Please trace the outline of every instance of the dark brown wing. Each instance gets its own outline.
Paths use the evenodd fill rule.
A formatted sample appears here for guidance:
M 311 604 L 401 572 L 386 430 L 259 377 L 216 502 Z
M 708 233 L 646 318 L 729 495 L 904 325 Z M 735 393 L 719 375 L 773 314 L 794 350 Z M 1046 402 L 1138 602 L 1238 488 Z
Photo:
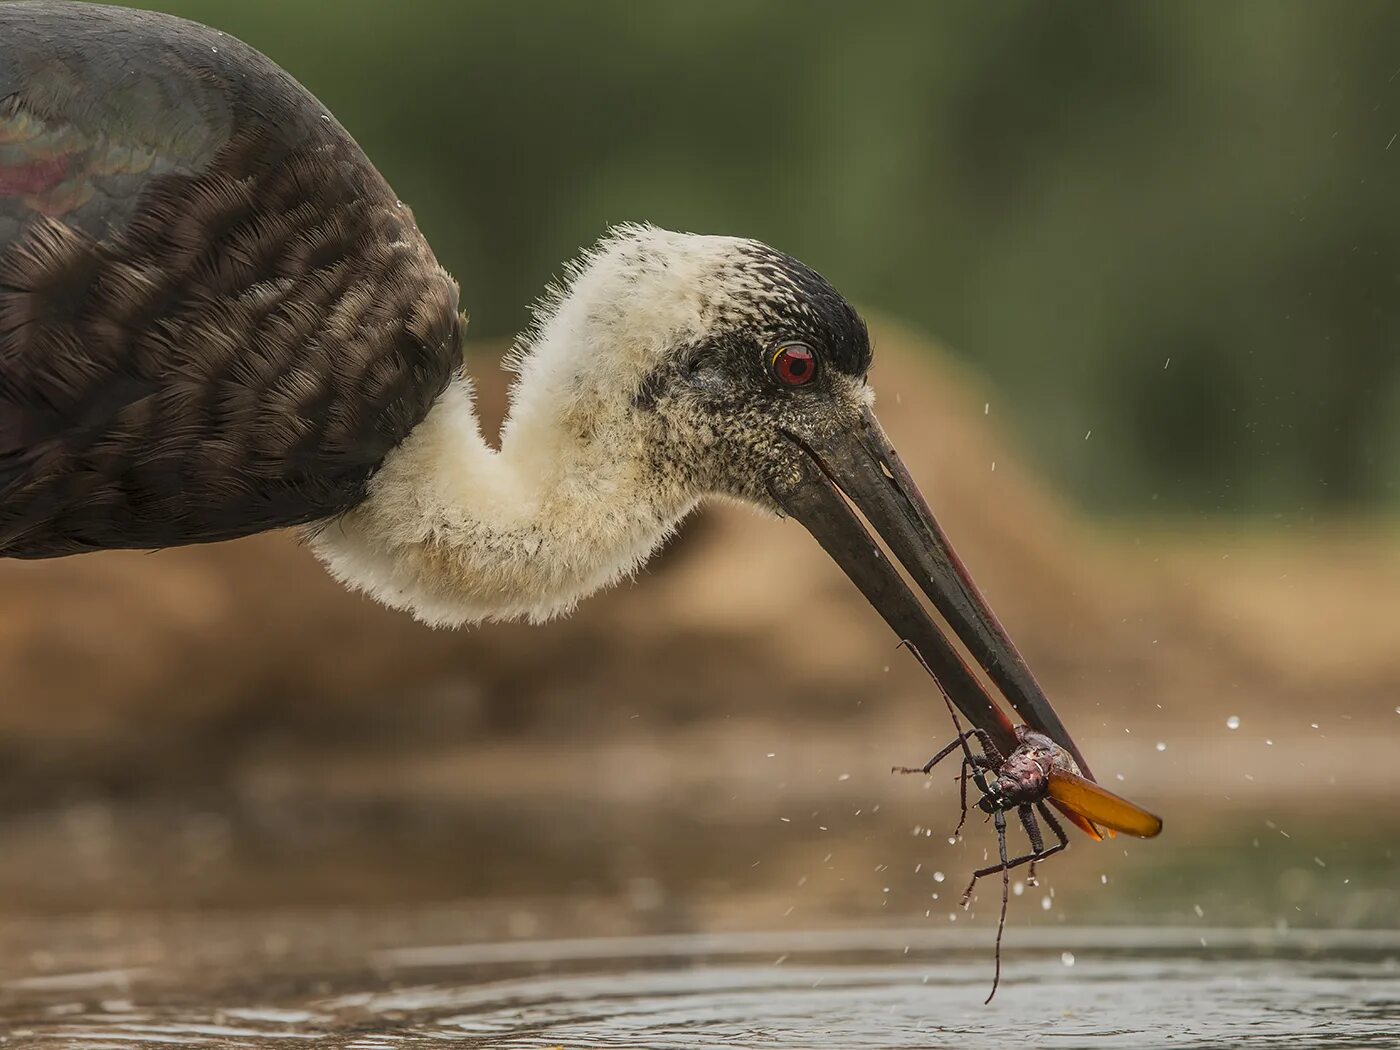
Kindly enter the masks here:
M 1059 769 L 1052 769 L 1049 774 L 1049 798 L 1068 813 L 1077 814 L 1096 824 L 1106 828 L 1145 838 L 1154 837 L 1162 831 L 1163 823 L 1161 819 L 1093 782 Z
M 310 94 L 265 57 L 222 33 L 172 17 L 87 4 L 41 0 L 0 3 L 0 556 L 45 557 L 103 548 L 156 547 L 217 540 L 327 517 L 354 506 L 382 458 L 421 420 L 461 362 L 456 286 L 436 262 L 408 212 L 349 135 Z

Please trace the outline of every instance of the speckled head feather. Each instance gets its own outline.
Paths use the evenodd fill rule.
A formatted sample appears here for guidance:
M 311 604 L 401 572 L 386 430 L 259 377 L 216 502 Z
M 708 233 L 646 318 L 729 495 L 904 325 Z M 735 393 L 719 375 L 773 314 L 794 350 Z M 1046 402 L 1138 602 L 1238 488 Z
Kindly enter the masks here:
M 870 367 L 871 353 L 867 327 L 851 305 L 818 272 L 791 256 L 753 239 L 671 232 L 645 223 L 626 223 L 614 227 L 599 242 L 566 267 L 564 280 L 551 286 L 535 306 L 533 324 L 506 358 L 506 367 L 519 372 L 522 363 L 576 293 L 595 299 L 593 310 L 612 310 L 611 328 L 666 337 L 673 347 L 677 333 L 712 337 L 739 330 L 763 342 L 797 339 L 821 342 L 827 364 L 851 376 L 864 377 Z M 611 292 L 607 299 L 590 290 L 606 284 Z
M 773 343 L 788 338 L 819 343 L 826 365 L 862 380 L 871 366 L 871 351 L 867 327 L 854 309 L 819 273 L 787 254 L 756 241 L 747 241 L 736 255 L 734 287 L 747 289 L 752 321 L 757 332 Z

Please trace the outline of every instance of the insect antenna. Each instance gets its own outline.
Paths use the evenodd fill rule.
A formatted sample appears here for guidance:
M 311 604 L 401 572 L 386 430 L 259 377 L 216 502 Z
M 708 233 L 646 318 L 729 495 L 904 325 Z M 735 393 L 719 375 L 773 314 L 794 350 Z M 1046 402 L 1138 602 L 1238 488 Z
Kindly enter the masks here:
M 998 840 L 999 855 L 1003 884 L 999 920 L 994 949 L 994 982 L 984 1005 L 988 1005 L 998 989 L 1001 967 L 1001 947 L 1009 900 L 1009 878 L 1010 866 L 1008 862 L 1006 840 L 1007 829 L 1005 810 L 998 808 L 995 813 L 994 819 Z
M 975 769 L 979 767 L 997 769 L 1003 764 L 1004 758 L 987 730 L 975 726 L 964 731 L 955 706 L 948 691 L 915 644 L 907 639 L 902 639 L 896 648 L 907 648 L 935 684 L 948 710 L 964 752 L 964 762 Z M 985 752 L 985 757 L 975 755 L 967 744 L 968 739 L 975 737 Z M 928 772 L 932 765 L 928 765 L 921 771 Z
M 905 638 L 899 646 L 908 648 L 937 686 L 947 706 L 957 734 L 957 739 L 933 757 L 920 771 L 926 773 L 960 743 L 964 754 L 964 761 L 960 778 L 962 813 L 958 826 L 960 831 L 967 816 L 966 784 L 969 768 L 978 787 L 987 797 L 993 793 L 986 779 L 986 772 L 996 773 L 1006 761 L 988 733 L 977 727 L 964 731 L 950 695 L 915 645 Z M 1002 901 L 994 953 L 994 982 L 984 1005 L 989 1004 L 998 989 L 1001 966 L 1001 946 L 1009 900 L 1009 870 L 1016 863 L 1008 860 L 1006 838 L 1007 829 L 1005 809 L 999 806 L 992 813 L 998 838 L 1000 866 L 976 871 L 961 902 L 966 907 L 977 879 L 999 869 L 1003 877 Z M 973 753 L 967 741 L 974 736 L 982 746 L 985 755 L 979 756 Z M 917 770 L 895 767 L 900 771 L 912 772 Z M 1020 858 L 1020 863 L 1031 858 Z
M 970 772 L 979 789 L 986 795 L 990 790 L 982 774 L 982 770 L 995 771 L 1003 762 L 1002 756 L 987 732 L 975 726 L 964 731 L 952 700 L 946 689 L 914 643 L 904 638 L 897 647 L 907 648 L 934 682 L 945 702 L 957 734 L 954 740 L 938 752 L 921 767 L 893 767 L 891 772 L 908 773 L 920 772 L 927 774 L 941 761 L 960 746 L 964 754 L 959 777 L 961 813 L 953 836 L 960 834 L 968 814 L 966 783 Z M 976 738 L 985 754 L 980 757 L 971 751 L 969 738 Z
M 925 659 L 916 645 L 908 639 L 902 639 L 896 648 L 907 648 L 936 685 L 947 707 L 957 733 L 962 737 L 963 731 L 956 709 L 946 689 L 939 678 Z M 964 742 L 964 748 L 969 759 L 973 756 Z

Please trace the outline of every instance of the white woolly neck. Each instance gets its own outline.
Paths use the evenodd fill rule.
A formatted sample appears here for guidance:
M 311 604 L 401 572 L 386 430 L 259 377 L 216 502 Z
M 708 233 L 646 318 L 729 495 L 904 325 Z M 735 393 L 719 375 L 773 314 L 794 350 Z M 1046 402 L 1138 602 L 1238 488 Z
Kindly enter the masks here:
M 738 240 L 677 234 L 646 227 L 622 228 L 570 270 L 568 286 L 552 291 L 537 311 L 537 323 L 512 356 L 518 374 L 499 451 L 481 437 L 468 380 L 458 379 L 373 478 L 364 504 L 311 533 L 312 548 L 340 581 L 436 626 L 489 619 L 542 620 L 568 611 L 582 598 L 636 570 L 701 498 L 648 457 L 646 421 L 631 405 L 640 383 L 675 347 L 703 334 L 723 302 L 723 269 Z

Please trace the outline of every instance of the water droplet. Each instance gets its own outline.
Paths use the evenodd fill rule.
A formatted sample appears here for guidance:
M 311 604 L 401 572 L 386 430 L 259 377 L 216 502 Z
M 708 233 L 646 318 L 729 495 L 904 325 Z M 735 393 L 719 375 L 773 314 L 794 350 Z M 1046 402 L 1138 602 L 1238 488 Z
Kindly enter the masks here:
M 945 874 L 940 871 L 935 871 L 933 874 L 934 881 L 940 883 L 945 881 Z
M 1108 878 L 1107 874 L 1101 874 L 1100 879 L 1102 884 L 1108 884 Z
M 1012 888 L 1013 895 L 1018 896 L 1023 895 L 1025 888 L 1025 883 L 1019 880 L 1014 882 Z
M 1155 745 L 1156 751 L 1160 752 L 1164 752 L 1167 747 L 1166 743 L 1162 741 L 1158 741 Z
M 958 840 L 956 836 L 948 836 L 948 844 L 952 845 L 956 844 Z
M 1062 964 L 1067 967 L 1072 967 L 1075 963 L 1075 957 L 1073 953 L 1065 950 L 1061 955 Z
M 1237 715 L 1231 715 L 1226 720 L 1227 728 L 1234 730 L 1239 728 L 1241 721 Z
M 1042 898 L 1041 904 L 1042 910 L 1047 911 L 1051 910 L 1052 906 L 1052 901 L 1051 897 L 1047 895 Z

